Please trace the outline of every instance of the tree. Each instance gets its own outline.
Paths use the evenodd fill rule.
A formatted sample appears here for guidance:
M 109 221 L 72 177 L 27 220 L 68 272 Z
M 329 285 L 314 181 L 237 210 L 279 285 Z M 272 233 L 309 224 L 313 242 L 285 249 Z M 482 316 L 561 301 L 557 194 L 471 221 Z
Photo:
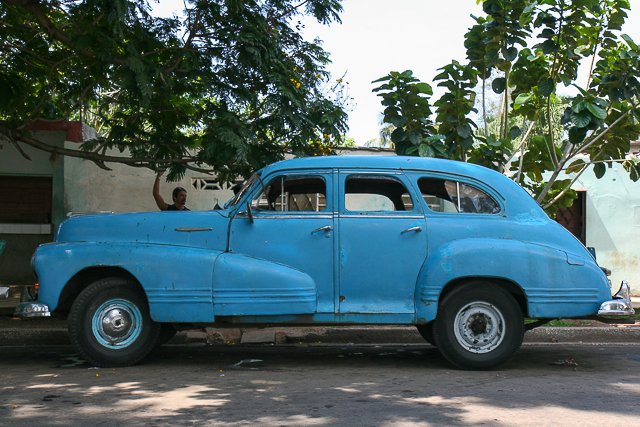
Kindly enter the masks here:
M 340 141 L 347 128 L 344 100 L 333 95 L 325 65 L 330 59 L 318 40 L 309 43 L 301 37 L 295 16 L 309 15 L 326 24 L 339 20 L 340 0 L 187 0 L 183 17 L 161 18 L 151 16 L 148 0 L 0 0 L 0 44 L 0 137 L 19 148 L 26 144 L 52 153 L 88 159 L 105 169 L 108 162 L 120 162 L 131 166 L 155 168 L 170 165 L 169 180 L 181 176 L 188 169 L 217 172 L 221 179 L 231 179 L 238 174 L 246 175 L 263 165 L 283 158 L 285 152 L 309 155 L 317 150 L 316 140 L 328 146 Z M 59 121 L 82 120 L 97 128 L 104 135 L 101 139 L 87 142 L 79 149 L 61 149 L 34 139 L 27 130 L 34 121 Z M 108 149 L 120 150 L 120 155 L 109 154 Z
M 570 187 L 588 167 L 600 178 L 614 162 L 622 163 L 633 181 L 640 179 L 640 166 L 637 159 L 625 158 L 631 144 L 640 134 L 640 113 L 638 109 L 640 82 L 639 47 L 626 35 L 617 36 L 630 8 L 628 0 L 484 0 L 483 7 L 486 17 L 479 17 L 466 35 L 467 63 L 451 62 L 435 78 L 447 91 L 433 106 L 437 107 L 435 120 L 429 118 L 431 105 L 427 96 L 422 102 L 424 115 L 418 111 L 397 109 L 399 105 L 407 101 L 422 83 L 415 79 L 407 86 L 395 81 L 393 72 L 379 81 L 388 81 L 373 91 L 382 91 L 386 122 L 402 124 L 433 120 L 433 126 L 421 128 L 418 134 L 406 140 L 400 132 L 392 134 L 393 143 L 408 143 L 405 153 L 448 158 L 478 163 L 506 173 L 531 193 L 551 216 L 559 207 L 569 207 L 577 195 Z M 487 124 L 485 82 L 492 77 L 491 89 L 502 96 L 494 134 L 487 127 L 479 132 L 473 118 L 476 93 L 474 89 L 480 84 L 483 123 Z M 578 67 L 582 60 L 589 66 L 589 82 L 583 89 L 575 85 Z M 576 86 L 579 94 L 564 101 L 557 93 L 559 84 Z M 573 177 L 562 179 L 561 172 L 573 173 Z

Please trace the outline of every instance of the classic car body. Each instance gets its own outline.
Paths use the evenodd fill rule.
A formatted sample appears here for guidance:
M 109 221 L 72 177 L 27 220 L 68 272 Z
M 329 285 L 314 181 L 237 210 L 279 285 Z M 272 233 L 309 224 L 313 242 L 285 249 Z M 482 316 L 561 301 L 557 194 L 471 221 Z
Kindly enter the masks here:
M 20 306 L 20 316 L 45 315 L 52 311 L 68 311 L 72 340 L 82 355 L 96 365 L 113 366 L 136 363 L 172 330 L 171 324 L 259 325 L 264 324 L 319 325 L 372 324 L 412 324 L 457 367 L 489 370 L 510 361 L 522 343 L 525 318 L 540 319 L 632 315 L 627 284 L 615 298 L 606 275 L 583 245 L 560 225 L 549 219 L 537 203 L 517 184 L 495 171 L 462 162 L 399 156 L 338 156 L 287 160 L 270 165 L 257 173 L 223 209 L 204 212 L 169 212 L 87 215 L 70 218 L 60 225 L 54 243 L 40 246 L 33 258 L 39 281 L 38 299 Z

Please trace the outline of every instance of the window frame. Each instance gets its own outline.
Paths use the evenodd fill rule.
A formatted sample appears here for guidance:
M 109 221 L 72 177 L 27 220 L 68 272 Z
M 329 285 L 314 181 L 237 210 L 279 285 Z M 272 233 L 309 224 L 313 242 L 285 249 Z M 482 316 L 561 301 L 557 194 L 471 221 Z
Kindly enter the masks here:
M 338 187 L 339 211 L 341 216 L 416 216 L 423 217 L 423 209 L 421 204 L 416 202 L 416 195 L 415 188 L 408 177 L 403 172 L 395 170 L 364 170 L 366 169 L 354 170 L 338 170 L 339 177 L 338 181 L 339 189 Z M 346 194 L 359 194 L 357 193 L 346 193 L 346 186 L 348 179 L 353 177 L 379 177 L 382 179 L 388 179 L 393 180 L 402 185 L 411 199 L 412 209 L 408 210 L 376 211 L 370 211 L 348 210 L 346 206 Z
M 449 173 L 426 173 L 422 171 L 412 171 L 406 175 L 410 175 L 412 186 L 413 184 L 417 194 L 419 194 L 426 215 L 471 215 L 475 217 L 483 217 L 491 218 L 499 216 L 504 216 L 506 208 L 505 204 L 506 200 L 501 194 L 492 187 L 483 181 L 480 181 L 467 176 Z M 423 178 L 427 178 L 440 179 L 446 181 L 450 181 L 458 183 L 457 188 L 461 183 L 472 187 L 487 194 L 495 202 L 499 208 L 498 212 L 494 213 L 451 212 L 440 212 L 430 209 L 420 189 L 418 181 Z
M 331 170 L 279 170 L 269 174 L 264 177 L 261 176 L 253 186 L 245 200 L 252 208 L 252 213 L 256 216 L 261 217 L 286 216 L 302 215 L 307 216 L 324 216 L 333 214 L 333 180 L 333 175 Z M 258 210 L 253 208 L 253 204 L 275 179 L 282 179 L 288 177 L 296 177 L 300 178 L 307 177 L 311 178 L 313 177 L 323 179 L 325 186 L 325 197 L 326 205 L 324 210 L 318 211 L 302 211 Z

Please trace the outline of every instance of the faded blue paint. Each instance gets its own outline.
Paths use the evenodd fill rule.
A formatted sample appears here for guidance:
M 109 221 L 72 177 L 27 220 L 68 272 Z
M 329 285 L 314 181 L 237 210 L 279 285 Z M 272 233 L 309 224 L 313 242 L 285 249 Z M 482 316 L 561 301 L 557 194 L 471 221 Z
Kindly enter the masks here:
M 211 290 L 213 267 L 216 258 L 222 253 L 221 251 L 163 245 L 157 245 L 126 243 L 99 243 L 71 242 L 45 245 L 39 248 L 36 255 L 35 266 L 40 282 L 39 300 L 54 310 L 57 306 L 60 293 L 69 280 L 78 273 L 87 268 L 110 266 L 122 268 L 130 273 L 141 283 L 148 297 L 152 319 L 157 321 L 194 322 L 210 322 L 214 321 Z M 138 268 L 142 263 L 145 268 Z
M 263 189 L 259 181 L 237 205 L 215 212 L 163 212 L 78 216 L 63 222 L 56 233 L 56 243 L 39 247 L 34 263 L 40 280 L 40 301 L 55 309 L 61 292 L 73 276 L 84 269 L 109 265 L 127 270 L 139 281 L 148 296 L 153 320 L 168 322 L 214 322 L 216 314 L 233 323 L 286 323 L 321 324 L 368 323 L 409 324 L 434 320 L 442 290 L 448 285 L 469 279 L 498 280 L 522 291 L 531 317 L 578 317 L 597 313 L 600 303 L 612 298 L 607 279 L 586 250 L 571 234 L 547 217 L 539 205 L 516 184 L 497 172 L 466 163 L 424 158 L 336 156 L 288 160 L 268 166 L 260 172 L 264 183 L 280 175 L 291 173 L 320 175 L 326 180 L 326 209 L 321 212 L 289 212 L 255 211 L 253 224 L 244 212 L 247 203 Z M 411 211 L 359 212 L 344 207 L 344 182 L 349 173 L 390 174 L 405 185 L 413 201 Z M 430 210 L 418 190 L 418 180 L 423 177 L 443 178 L 472 185 L 493 197 L 499 206 L 498 214 L 439 213 Z M 192 228 L 200 231 L 177 231 Z
M 316 312 L 316 285 L 309 275 L 302 271 L 288 266 L 232 253 L 226 253 L 218 257 L 214 270 L 213 291 L 213 299 L 215 306 L 215 315 L 233 316 L 262 314 L 267 313 L 276 315 L 299 314 L 312 314 Z

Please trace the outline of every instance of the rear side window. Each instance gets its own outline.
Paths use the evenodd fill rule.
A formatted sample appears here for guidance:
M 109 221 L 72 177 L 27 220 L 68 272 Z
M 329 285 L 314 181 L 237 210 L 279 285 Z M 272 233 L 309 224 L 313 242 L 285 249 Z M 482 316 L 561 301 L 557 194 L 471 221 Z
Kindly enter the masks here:
M 349 211 L 372 212 L 411 211 L 413 208 L 413 203 L 410 195 L 403 183 L 395 177 L 378 175 L 354 175 L 347 177 L 345 184 L 345 209 Z
M 418 180 L 418 185 L 424 199 L 430 210 L 437 212 L 483 213 L 486 214 L 495 214 L 500 211 L 500 207 L 494 199 L 484 192 L 468 184 L 456 181 L 452 181 L 438 178 L 429 178 L 425 177 Z

